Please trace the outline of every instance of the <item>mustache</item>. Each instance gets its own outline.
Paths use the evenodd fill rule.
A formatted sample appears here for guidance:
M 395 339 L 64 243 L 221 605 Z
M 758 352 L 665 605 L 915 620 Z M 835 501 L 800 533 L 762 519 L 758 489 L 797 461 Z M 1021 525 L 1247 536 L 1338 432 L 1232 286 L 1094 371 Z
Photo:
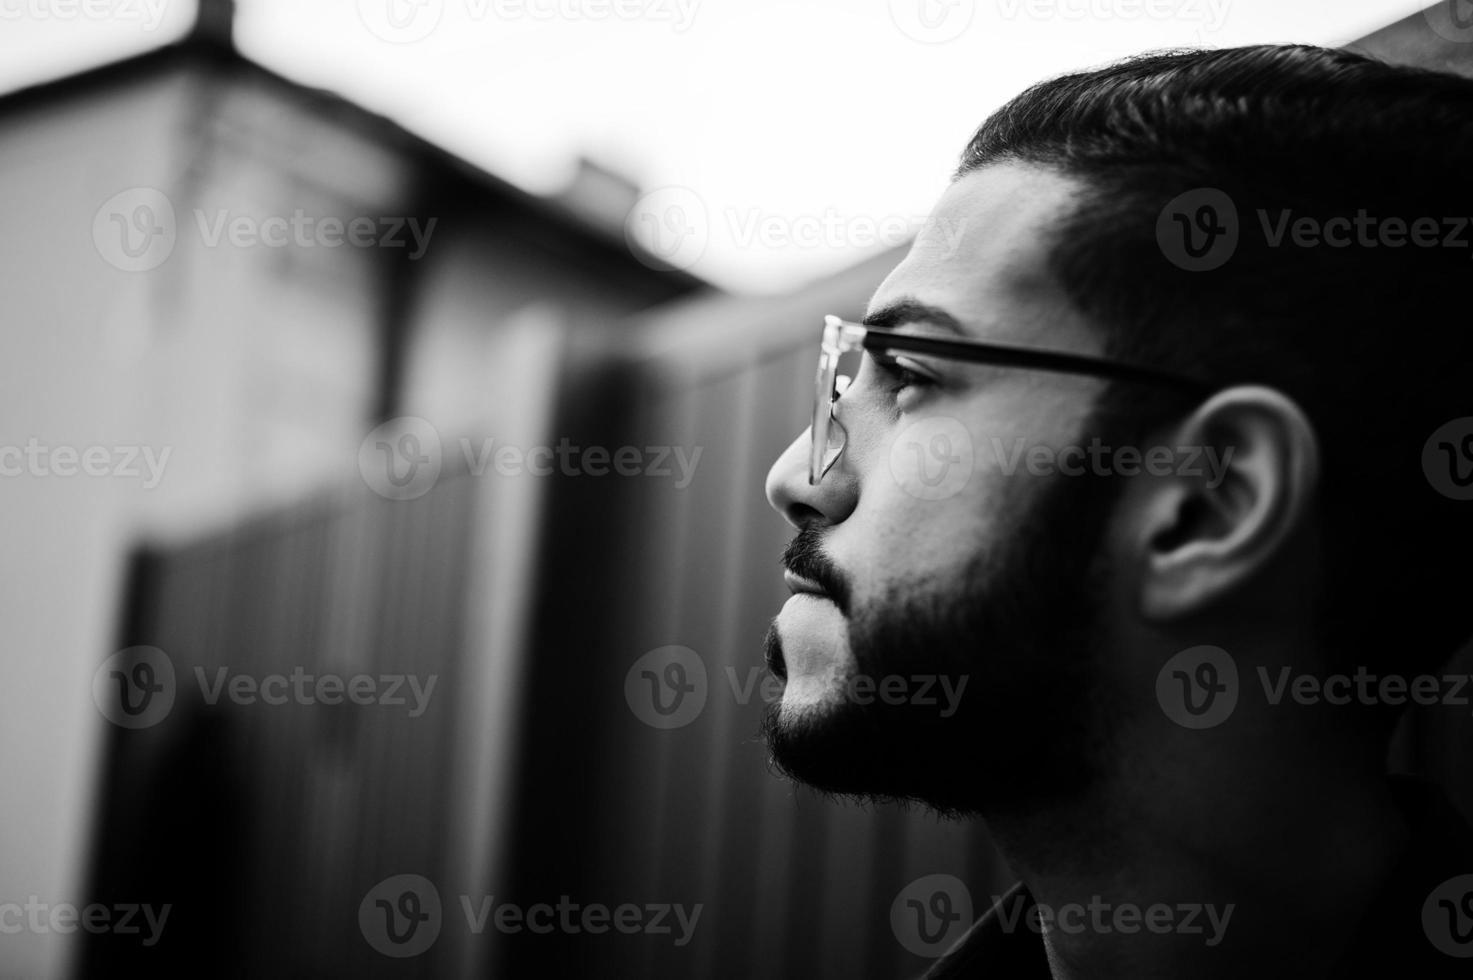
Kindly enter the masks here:
M 818 584 L 846 617 L 849 613 L 850 589 L 848 580 L 833 561 L 822 551 L 822 531 L 814 525 L 808 525 L 800 529 L 784 550 L 780 560 L 782 565 L 794 574 Z

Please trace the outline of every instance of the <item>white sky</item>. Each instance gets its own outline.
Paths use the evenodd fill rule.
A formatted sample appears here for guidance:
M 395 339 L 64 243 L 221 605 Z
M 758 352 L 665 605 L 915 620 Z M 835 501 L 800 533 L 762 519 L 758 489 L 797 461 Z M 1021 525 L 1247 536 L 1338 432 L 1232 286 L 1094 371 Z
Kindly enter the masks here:
M 291 78 L 333 89 L 533 192 L 555 193 L 567 180 L 580 153 L 617 169 L 652 191 L 649 218 L 687 236 L 653 241 L 666 257 L 727 288 L 749 292 L 780 291 L 858 260 L 926 214 L 976 123 L 1006 98 L 1043 77 L 1153 48 L 1283 41 L 1341 44 L 1428 5 L 1424 0 L 696 0 L 239 0 L 237 42 L 246 55 Z M 192 4 L 174 0 L 0 0 L 0 88 L 167 40 L 192 18 Z

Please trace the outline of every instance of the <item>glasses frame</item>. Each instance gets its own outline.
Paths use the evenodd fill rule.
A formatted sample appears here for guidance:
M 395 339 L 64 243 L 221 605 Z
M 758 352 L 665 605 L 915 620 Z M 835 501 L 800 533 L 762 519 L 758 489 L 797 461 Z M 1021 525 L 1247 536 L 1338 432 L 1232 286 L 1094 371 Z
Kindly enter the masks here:
M 1098 377 L 1178 388 L 1186 393 L 1201 395 L 1210 392 L 1214 386 L 1200 379 L 1139 364 L 1072 353 L 915 334 L 870 327 L 829 314 L 824 318 L 811 430 L 809 485 L 817 485 L 842 455 L 847 445 L 847 431 L 833 413 L 840 394 L 837 371 L 841 355 L 858 351 L 900 351 L 923 354 L 949 360 Z M 830 453 L 829 436 L 834 429 L 841 435 L 837 446 Z

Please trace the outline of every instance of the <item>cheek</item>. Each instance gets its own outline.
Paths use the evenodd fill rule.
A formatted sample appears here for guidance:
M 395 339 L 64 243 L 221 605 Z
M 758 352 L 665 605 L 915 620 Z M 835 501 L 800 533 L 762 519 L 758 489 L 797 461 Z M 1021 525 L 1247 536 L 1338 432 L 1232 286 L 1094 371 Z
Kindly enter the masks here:
M 920 499 L 883 473 L 866 481 L 858 507 L 835 536 L 834 557 L 850 574 L 856 606 L 889 594 L 925 591 L 935 582 L 951 582 L 992 545 L 1000 525 L 993 513 L 997 500 L 996 477 L 979 473 L 959 492 L 943 499 Z
M 854 441 L 852 465 L 861 476 L 856 508 L 836 530 L 831 544 L 833 557 L 850 573 L 856 601 L 883 595 L 893 589 L 915 591 L 931 578 L 953 579 L 980 557 L 984 559 L 1016 532 L 1016 517 L 1049 471 L 1037 466 L 1038 455 L 1051 456 L 1079 430 L 1081 405 L 1089 402 L 1065 382 L 1059 390 L 1038 391 L 1035 382 L 1019 382 L 1000 387 L 991 397 L 965 402 L 941 402 L 929 413 L 873 427 Z

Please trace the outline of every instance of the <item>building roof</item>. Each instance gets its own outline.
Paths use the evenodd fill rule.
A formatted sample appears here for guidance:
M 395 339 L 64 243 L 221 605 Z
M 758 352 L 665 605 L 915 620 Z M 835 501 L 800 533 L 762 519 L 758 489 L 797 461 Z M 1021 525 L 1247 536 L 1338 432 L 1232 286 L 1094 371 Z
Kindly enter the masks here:
M 253 82 L 418 164 L 442 182 L 449 181 L 516 216 L 535 219 L 552 233 L 580 243 L 579 251 L 611 263 L 624 264 L 667 283 L 672 297 L 696 290 L 715 290 L 707 281 L 682 269 L 666 269 L 638 261 L 622 231 L 589 210 L 575 207 L 568 201 L 529 193 L 412 132 L 391 119 L 328 90 L 304 85 L 274 72 L 240 53 L 230 41 L 228 17 L 222 21 L 219 5 L 205 2 L 197 29 L 176 42 L 88 70 L 0 94 L 0 123 L 39 110 L 49 110 L 130 84 L 188 70 Z

